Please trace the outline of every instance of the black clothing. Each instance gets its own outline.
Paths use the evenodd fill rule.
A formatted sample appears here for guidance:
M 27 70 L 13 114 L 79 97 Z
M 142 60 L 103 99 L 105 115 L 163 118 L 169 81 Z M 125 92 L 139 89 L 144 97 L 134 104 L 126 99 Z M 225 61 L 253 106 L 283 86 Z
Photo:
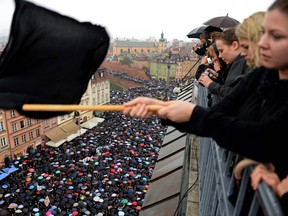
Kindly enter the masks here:
M 246 65 L 246 61 L 245 58 L 240 55 L 238 55 L 235 59 L 232 64 L 228 65 L 227 66 L 226 68 L 221 71 L 220 75 L 219 80 L 222 80 L 222 82 L 212 82 L 208 87 L 209 92 L 213 94 L 218 95 L 222 97 L 224 96 L 231 91 L 236 84 L 244 77 L 242 76 L 246 74 L 250 71 L 249 67 Z
M 209 40 L 208 42 L 204 43 L 201 48 L 197 48 L 195 52 L 197 54 L 201 56 L 205 55 L 208 47 L 212 44 L 211 43 Z
M 284 194 L 283 194 L 281 198 L 280 199 L 280 203 L 281 203 L 284 215 L 288 215 L 288 192 Z
M 234 89 L 215 105 L 207 109 L 200 106 L 195 107 L 190 121 L 185 123 L 177 123 L 167 120 L 162 120 L 162 123 L 172 125 L 180 131 L 207 137 L 212 137 L 217 143 L 220 146 L 248 158 L 263 162 L 272 162 L 275 166 L 278 174 L 280 178 L 286 177 L 288 173 L 288 158 L 286 149 L 288 114 L 288 80 L 279 80 L 278 71 L 262 68 L 258 68 L 244 77 Z

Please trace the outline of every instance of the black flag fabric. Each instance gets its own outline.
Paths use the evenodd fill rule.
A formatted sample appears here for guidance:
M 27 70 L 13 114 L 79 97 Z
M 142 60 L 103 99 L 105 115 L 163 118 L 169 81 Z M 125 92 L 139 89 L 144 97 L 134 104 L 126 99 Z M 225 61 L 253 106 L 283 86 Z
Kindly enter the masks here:
M 80 22 L 72 18 L 24 0 L 15 0 L 15 6 L 8 43 L 0 57 L 0 108 L 5 109 L 15 109 L 21 114 L 33 118 L 39 118 L 44 119 L 64 114 L 67 112 L 48 112 L 22 111 L 22 104 L 79 104 L 84 93 L 93 74 L 105 59 L 109 46 L 110 39 L 108 34 L 104 27 L 87 22 Z

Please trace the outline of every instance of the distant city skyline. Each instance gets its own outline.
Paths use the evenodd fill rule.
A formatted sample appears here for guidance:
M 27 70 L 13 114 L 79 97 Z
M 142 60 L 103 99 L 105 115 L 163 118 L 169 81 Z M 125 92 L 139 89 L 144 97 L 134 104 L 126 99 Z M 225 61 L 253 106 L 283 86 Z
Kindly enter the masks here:
M 101 26 L 105 27 L 112 38 L 145 39 L 152 37 L 159 39 L 163 30 L 164 36 L 169 42 L 175 39 L 187 41 L 192 41 L 186 35 L 194 28 L 201 26 L 204 22 L 213 17 L 220 16 L 225 16 L 228 12 L 228 16 L 235 18 L 240 22 L 253 13 L 259 11 L 266 11 L 267 9 L 274 0 L 264 0 L 258 1 L 242 0 L 242 2 L 230 0 L 207 0 L 203 3 L 198 4 L 190 0 L 179 0 L 173 3 L 162 0 L 153 1 L 147 0 L 143 3 L 132 0 L 107 0 L 103 1 L 87 0 L 82 1 L 78 0 L 29 0 L 36 4 L 74 18 L 80 21 L 88 21 Z M 14 9 L 14 0 L 0 0 L 0 35 L 3 30 L 9 31 Z

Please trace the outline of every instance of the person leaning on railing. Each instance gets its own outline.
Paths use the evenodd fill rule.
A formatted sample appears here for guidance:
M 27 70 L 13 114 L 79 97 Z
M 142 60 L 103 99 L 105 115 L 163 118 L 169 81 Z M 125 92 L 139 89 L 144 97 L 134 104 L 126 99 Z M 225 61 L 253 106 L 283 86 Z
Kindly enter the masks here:
M 262 60 L 263 67 L 258 68 L 249 73 L 234 87 L 232 91 L 211 107 L 207 108 L 201 106 L 190 102 L 181 100 L 167 101 L 158 100 L 151 98 L 139 97 L 124 104 L 123 114 L 128 114 L 133 117 L 143 118 L 147 118 L 155 114 L 161 118 L 162 124 L 167 125 L 171 125 L 180 131 L 204 137 L 210 137 L 214 139 L 219 146 L 248 158 L 265 163 L 273 163 L 275 167 L 275 171 L 281 180 L 288 175 L 288 158 L 285 143 L 282 141 L 287 139 L 288 105 L 288 31 L 288 0 L 275 0 L 266 13 L 262 26 L 263 34 L 258 44 L 260 49 L 260 56 Z M 162 107 L 156 111 L 151 111 L 147 105 L 160 105 Z
M 255 167 L 250 175 L 251 179 L 251 185 L 254 190 L 257 190 L 260 182 L 263 180 L 277 195 L 278 196 L 283 210 L 285 215 L 288 215 L 288 174 L 284 179 L 280 180 L 279 176 L 274 172 L 274 168 L 273 164 L 261 164 L 263 163 L 259 164 Z
M 217 82 L 209 77 L 209 75 L 217 72 L 210 68 L 208 70 L 208 74 L 202 73 L 200 77 L 199 77 L 197 81 L 208 89 L 212 94 L 217 95 L 223 97 L 231 91 L 243 77 L 246 74 L 251 70 L 247 67 L 245 58 L 241 56 L 241 48 L 237 37 L 235 31 L 235 27 L 224 30 L 218 35 L 215 40 L 216 46 L 219 53 L 218 57 L 222 59 L 227 65 L 221 72 L 222 79 L 222 83 Z

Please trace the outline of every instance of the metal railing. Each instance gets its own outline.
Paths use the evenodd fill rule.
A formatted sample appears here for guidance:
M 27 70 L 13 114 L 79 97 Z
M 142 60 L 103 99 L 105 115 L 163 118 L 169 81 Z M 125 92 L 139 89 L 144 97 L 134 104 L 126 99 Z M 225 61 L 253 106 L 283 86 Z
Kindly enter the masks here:
M 284 215 L 278 199 L 275 194 L 264 182 L 260 183 L 258 190 L 254 192 L 250 185 L 250 174 L 253 168 L 251 165 L 243 170 L 243 176 L 240 182 L 233 177 L 234 167 L 243 157 L 220 147 L 217 144 L 212 138 L 201 138 L 200 141 L 199 176 L 199 211 L 201 216 L 217 215 L 222 216 L 234 216 L 243 215 L 254 216 L 258 215 L 275 216 L 280 216 Z M 203 106 L 207 106 L 207 89 L 195 83 L 197 90 L 198 103 Z

